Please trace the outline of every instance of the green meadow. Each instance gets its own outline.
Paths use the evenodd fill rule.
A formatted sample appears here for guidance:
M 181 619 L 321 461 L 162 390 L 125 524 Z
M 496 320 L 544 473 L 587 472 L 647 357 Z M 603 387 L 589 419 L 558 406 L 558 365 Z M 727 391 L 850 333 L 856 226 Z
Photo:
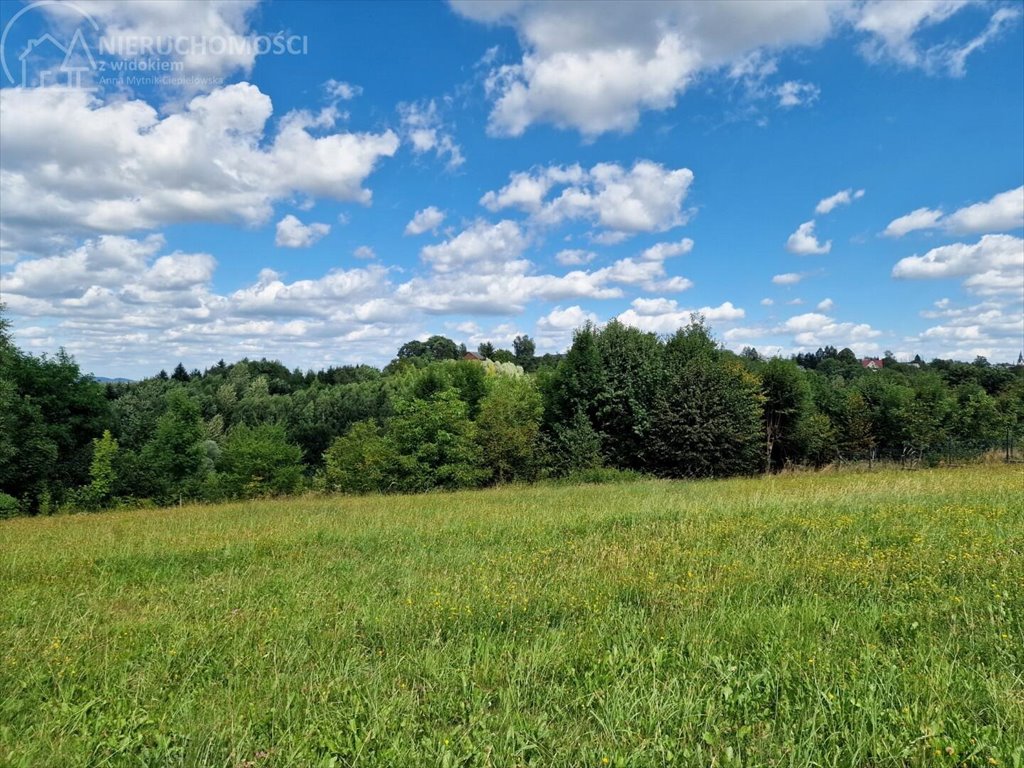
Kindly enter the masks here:
M 318 497 L 0 521 L 0 765 L 9 766 L 554 766 L 1024 766 L 1024 475 L 1019 467 L 991 465 L 959 469 L 798 474 L 718 481 L 535 486 L 412 496 Z

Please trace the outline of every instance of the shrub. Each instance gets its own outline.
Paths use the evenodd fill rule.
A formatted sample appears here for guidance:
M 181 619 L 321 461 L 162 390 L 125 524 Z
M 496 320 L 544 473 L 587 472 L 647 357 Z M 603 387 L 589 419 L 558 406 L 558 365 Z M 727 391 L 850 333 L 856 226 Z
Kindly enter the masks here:
M 0 492 L 0 519 L 10 518 L 19 514 L 21 510 L 18 500 L 6 493 Z
M 281 495 L 296 492 L 301 485 L 303 469 L 301 449 L 288 442 L 284 428 L 275 424 L 265 424 L 253 427 L 238 425 L 229 432 L 218 462 L 219 472 L 215 484 L 220 494 L 235 498 L 245 498 Z

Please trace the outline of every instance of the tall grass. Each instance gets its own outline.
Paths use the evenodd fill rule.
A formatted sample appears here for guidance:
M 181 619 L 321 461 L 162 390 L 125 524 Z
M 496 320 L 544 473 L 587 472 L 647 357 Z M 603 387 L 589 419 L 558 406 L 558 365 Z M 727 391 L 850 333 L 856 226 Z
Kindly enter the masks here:
M 22 766 L 144 765 L 279 766 L 578 766 L 745 765 L 826 766 L 1007 765 L 1024 764 L 1024 486 L 1019 468 L 986 466 L 967 469 L 810 475 L 707 482 L 534 487 L 424 496 L 305 499 L 0 522 L 0 764 Z

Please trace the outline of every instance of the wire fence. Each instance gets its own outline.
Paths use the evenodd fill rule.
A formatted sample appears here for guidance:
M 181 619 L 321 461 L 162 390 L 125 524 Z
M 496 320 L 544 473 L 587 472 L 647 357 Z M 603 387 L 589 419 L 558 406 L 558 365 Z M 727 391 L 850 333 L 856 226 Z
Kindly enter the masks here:
M 985 440 L 958 440 L 951 438 L 928 445 L 906 445 L 898 449 L 880 450 L 876 448 L 853 454 L 839 456 L 836 464 L 840 466 L 860 465 L 869 468 L 899 466 L 905 468 L 944 466 L 955 466 L 981 462 L 991 463 L 1024 464 L 1024 441 L 1012 431 L 1008 431 L 1001 441 Z

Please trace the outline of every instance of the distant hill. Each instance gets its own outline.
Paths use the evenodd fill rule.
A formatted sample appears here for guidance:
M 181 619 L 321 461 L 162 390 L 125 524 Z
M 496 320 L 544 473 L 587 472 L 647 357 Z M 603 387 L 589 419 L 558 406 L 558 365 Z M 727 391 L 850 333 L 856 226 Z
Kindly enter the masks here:
M 97 382 L 102 383 L 129 383 L 133 381 L 133 380 L 126 378 L 119 377 L 117 378 L 113 378 L 101 376 L 94 376 L 93 377 Z

